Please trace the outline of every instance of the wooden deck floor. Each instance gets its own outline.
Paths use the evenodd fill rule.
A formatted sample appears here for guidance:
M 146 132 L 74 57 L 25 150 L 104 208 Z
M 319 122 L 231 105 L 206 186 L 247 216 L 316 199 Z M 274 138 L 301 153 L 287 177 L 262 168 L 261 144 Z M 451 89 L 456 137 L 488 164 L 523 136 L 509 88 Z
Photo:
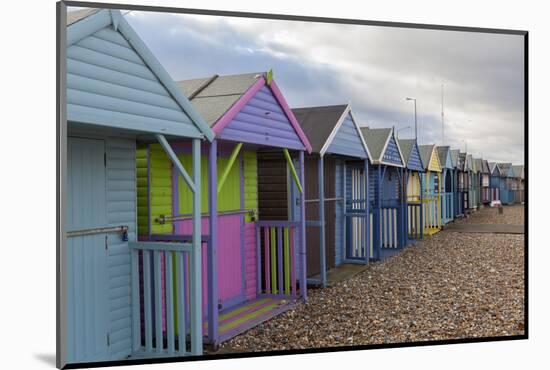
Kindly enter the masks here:
M 279 314 L 288 310 L 294 307 L 295 301 L 291 300 L 271 297 L 265 297 L 249 301 L 243 304 L 220 313 L 219 318 L 219 329 L 220 343 L 228 340 L 261 323 L 274 317 Z M 205 321 L 204 328 L 205 336 L 207 332 L 207 324 Z

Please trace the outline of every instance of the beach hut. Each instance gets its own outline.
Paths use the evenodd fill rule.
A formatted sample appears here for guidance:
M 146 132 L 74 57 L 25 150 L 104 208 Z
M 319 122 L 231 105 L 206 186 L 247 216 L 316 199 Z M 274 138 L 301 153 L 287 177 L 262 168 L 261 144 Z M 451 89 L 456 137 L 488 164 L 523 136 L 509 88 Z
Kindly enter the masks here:
M 460 160 L 460 151 L 457 149 L 451 149 L 451 157 L 453 168 L 453 194 L 454 214 L 454 218 L 460 217 L 464 216 L 464 196 L 462 190 L 463 173 L 462 171 L 463 161 Z
M 416 139 L 400 139 L 398 140 L 406 165 L 404 183 L 406 187 L 406 202 L 405 223 L 407 231 L 408 242 L 413 243 L 423 237 L 423 226 L 422 197 L 423 193 L 421 180 L 424 169 L 420 155 Z
M 298 108 L 292 110 L 312 146 L 312 153 L 305 158 L 304 175 L 307 180 L 305 186 L 306 246 L 308 283 L 325 286 L 327 281 L 327 270 L 344 263 L 367 263 L 369 259 L 368 234 L 370 229 L 368 203 L 368 151 L 349 103 L 342 105 Z
M 460 195 L 463 214 L 466 215 L 469 209 L 469 203 L 471 178 L 470 177 L 471 168 L 468 164 L 468 158 L 467 153 L 459 153 L 458 176 L 459 174 L 459 191 Z
M 180 90 L 204 118 L 216 135 L 211 144 L 205 143 L 202 148 L 208 159 L 202 160 L 203 176 L 203 195 L 201 209 L 203 216 L 203 276 L 203 303 L 206 341 L 215 347 L 238 334 L 292 307 L 299 298 L 307 298 L 305 257 L 304 178 L 304 151 L 311 152 L 311 146 L 270 72 L 221 76 L 217 75 L 178 82 Z M 142 206 L 150 211 L 140 220 L 140 236 L 157 241 L 187 241 L 190 228 L 189 190 L 185 187 L 168 160 L 155 144 L 144 144 L 140 149 L 142 182 L 149 189 L 142 199 Z M 175 141 L 173 145 L 175 154 L 186 167 L 189 163 L 189 146 Z M 293 199 L 286 191 L 292 182 L 299 190 Z M 270 161 L 270 156 L 276 156 L 278 161 Z M 295 210 L 292 204 L 300 204 Z M 293 156 L 299 169 L 295 168 Z
M 477 208 L 476 190 L 476 186 L 477 172 L 475 167 L 475 163 L 471 154 L 466 154 L 465 171 L 467 175 L 467 179 L 468 203 L 466 208 L 468 212 L 474 212 Z
M 486 160 L 482 160 L 482 167 L 480 176 L 481 196 L 481 204 L 489 204 L 491 201 L 491 197 L 490 180 L 491 172 L 489 166 L 489 162 Z
M 439 158 L 437 147 L 433 144 L 429 145 L 420 145 L 419 149 L 425 172 L 423 174 L 423 214 L 424 236 L 434 234 L 441 230 L 442 222 L 441 202 L 442 182 L 442 171 L 441 162 Z
M 499 166 L 496 162 L 489 162 L 490 179 L 489 182 L 489 192 L 490 202 L 497 201 L 501 201 L 500 190 L 501 192 L 501 174 Z
M 497 163 L 500 170 L 501 180 L 500 186 L 501 204 L 509 204 L 513 203 L 513 194 L 511 190 L 513 181 L 512 164 L 510 163 Z
M 83 9 L 67 13 L 65 50 L 61 51 L 60 63 L 66 67 L 66 74 L 59 76 L 66 81 L 66 148 L 67 160 L 65 190 L 66 234 L 61 245 L 61 276 L 67 282 L 60 291 L 61 344 L 57 365 L 160 356 L 202 355 L 201 280 L 201 258 L 200 249 L 201 231 L 199 202 L 201 198 L 200 142 L 213 140 L 214 134 L 118 10 Z M 190 238 L 184 243 L 162 243 L 138 242 L 136 236 L 136 220 L 139 216 L 137 201 L 141 195 L 139 182 L 140 162 L 136 157 L 136 141 L 158 142 L 159 150 L 175 165 L 174 177 L 182 179 L 190 190 Z M 192 148 L 188 169 L 183 168 L 167 140 L 177 138 Z M 187 297 L 164 295 L 160 288 L 161 280 L 188 292 Z M 161 274 L 160 264 L 175 262 L 175 268 Z M 174 334 L 176 316 L 180 321 L 179 334 Z M 169 302 L 167 312 L 162 309 L 162 298 Z M 169 327 L 168 331 L 162 331 L 163 323 Z
M 482 183 L 481 185 L 482 178 L 483 164 L 483 159 L 481 158 L 478 158 L 474 159 L 475 163 L 476 175 L 477 175 L 475 183 L 476 201 L 476 206 L 478 210 L 482 205 L 481 194 Z
M 441 162 L 442 175 L 441 192 L 441 220 L 443 225 L 446 224 L 454 219 L 454 180 L 453 175 L 454 169 L 451 156 L 451 150 L 449 146 L 438 146 L 437 149 L 439 158 Z
M 513 188 L 512 188 L 514 203 L 524 203 L 524 165 L 512 165 L 513 184 Z
M 371 161 L 369 176 L 369 190 L 371 214 L 370 244 L 371 248 L 370 255 L 373 259 L 380 260 L 396 253 L 407 244 L 405 224 L 405 208 L 406 204 L 404 184 L 404 172 L 405 162 L 393 128 L 374 128 L 362 127 L 361 132 L 367 145 Z

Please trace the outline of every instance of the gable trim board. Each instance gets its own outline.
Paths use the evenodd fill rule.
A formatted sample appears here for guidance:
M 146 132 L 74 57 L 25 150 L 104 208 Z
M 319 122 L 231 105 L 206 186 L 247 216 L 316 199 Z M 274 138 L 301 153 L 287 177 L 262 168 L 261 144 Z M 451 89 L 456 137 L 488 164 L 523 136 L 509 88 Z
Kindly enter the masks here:
M 365 150 L 367 158 L 372 158 L 369 151 L 356 120 L 352 110 L 351 109 L 351 104 L 348 104 L 346 108 L 340 117 L 326 141 L 320 151 L 320 155 L 323 156 L 326 152 L 330 146 L 337 135 L 340 128 L 345 121 L 348 115 L 349 114 L 353 123 L 355 127 L 359 138 Z
M 183 136 L 189 138 L 205 138 L 212 142 L 214 136 L 214 132 L 196 111 L 189 101 L 181 92 L 175 83 L 160 63 L 123 17 L 119 10 L 113 10 L 103 9 L 68 26 L 67 37 L 67 49 L 81 40 L 110 25 L 125 38 L 137 54 L 144 62 L 182 110 L 184 114 L 188 116 L 194 126 L 188 127 L 175 121 L 171 124 L 163 121 L 164 128 L 156 129 L 145 121 L 138 127 L 129 127 L 123 123 L 129 114 L 118 112 L 112 116 L 119 122 L 113 123 L 112 127 L 170 135 Z M 78 122 L 87 123 L 102 122 L 90 108 L 78 113 L 74 110 L 68 108 L 68 119 Z
M 405 164 L 404 157 L 401 151 L 398 141 L 395 139 L 394 134 L 394 128 L 392 128 L 392 129 L 386 140 L 385 144 L 381 152 L 380 163 L 383 164 L 396 167 L 405 167 Z M 397 148 L 400 156 L 401 163 L 400 165 L 382 160 L 390 142 L 390 141 L 393 138 Z
M 233 104 L 214 125 L 213 128 L 214 133 L 219 137 L 223 131 L 242 109 L 254 96 L 263 86 L 268 86 L 284 112 L 302 143 L 306 151 L 311 154 L 312 148 L 307 138 L 301 128 L 278 87 L 275 81 L 273 79 L 268 85 L 264 74 L 237 100 L 237 102 Z

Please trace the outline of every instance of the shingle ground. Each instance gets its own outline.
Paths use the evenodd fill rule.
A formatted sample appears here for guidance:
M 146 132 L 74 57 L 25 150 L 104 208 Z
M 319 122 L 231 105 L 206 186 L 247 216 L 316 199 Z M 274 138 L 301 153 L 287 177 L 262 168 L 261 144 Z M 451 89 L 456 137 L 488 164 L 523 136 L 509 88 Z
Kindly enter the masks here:
M 519 335 L 524 333 L 524 235 L 468 234 L 443 231 L 382 262 L 372 263 L 365 271 L 346 281 L 329 288 L 309 290 L 309 301 L 221 345 L 223 351 L 255 351 L 297 349 L 320 347 L 481 337 Z M 462 222 L 501 223 L 523 223 L 523 206 L 505 207 L 504 215 L 498 215 L 495 209 L 483 209 Z

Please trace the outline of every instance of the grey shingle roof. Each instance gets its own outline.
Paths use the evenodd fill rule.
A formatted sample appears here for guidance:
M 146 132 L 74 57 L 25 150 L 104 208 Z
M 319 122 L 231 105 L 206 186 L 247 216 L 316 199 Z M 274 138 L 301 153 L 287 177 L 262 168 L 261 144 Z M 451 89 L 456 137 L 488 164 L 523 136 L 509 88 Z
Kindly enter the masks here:
M 510 163 L 498 163 L 499 169 L 500 167 L 501 175 L 502 176 L 508 176 L 508 171 L 509 173 L 510 167 L 513 165 Z
M 312 147 L 312 151 L 315 153 L 319 153 L 347 107 L 347 105 L 334 105 L 332 106 L 294 108 L 292 110 L 301 127 L 308 138 Z
M 232 107 L 253 84 L 261 77 L 263 73 L 250 73 L 243 74 L 201 78 L 179 81 L 177 83 L 187 97 L 194 95 L 190 101 L 207 123 L 212 126 Z M 197 93 L 198 88 L 202 89 Z
M 455 168 L 458 167 L 459 155 L 460 151 L 457 149 L 453 149 L 455 150 L 451 150 L 451 158 L 453 165 Z
M 430 161 L 434 145 L 432 144 L 430 145 L 421 145 L 419 146 L 419 150 L 422 162 L 425 169 L 427 169 L 429 166 Z
M 444 167 L 447 165 L 446 161 L 448 153 L 450 149 L 450 146 L 438 146 L 437 149 L 439 158 L 441 162 L 441 166 Z
M 489 174 L 491 172 L 489 166 L 489 164 L 487 160 L 482 160 L 482 173 L 487 174 Z
M 380 160 L 382 155 L 382 151 L 388 138 L 392 131 L 392 129 L 388 128 L 377 128 L 373 129 L 366 127 L 362 127 L 361 132 L 363 135 L 366 144 L 372 157 L 372 160 Z
M 415 141 L 414 139 L 400 139 L 398 140 L 404 159 L 406 165 L 409 161 L 410 157 L 411 156 L 413 147 L 414 147 Z
M 100 11 L 102 9 L 94 8 L 83 8 L 85 9 L 81 9 L 72 11 L 68 11 L 67 14 L 66 25 L 69 26 L 75 23 Z
M 473 158 L 474 171 L 475 170 L 477 172 L 481 172 L 482 170 L 482 159 L 480 158 Z
M 512 172 L 513 170 L 514 177 L 519 178 L 523 178 L 523 170 L 524 166 L 522 165 L 513 165 L 512 168 Z

